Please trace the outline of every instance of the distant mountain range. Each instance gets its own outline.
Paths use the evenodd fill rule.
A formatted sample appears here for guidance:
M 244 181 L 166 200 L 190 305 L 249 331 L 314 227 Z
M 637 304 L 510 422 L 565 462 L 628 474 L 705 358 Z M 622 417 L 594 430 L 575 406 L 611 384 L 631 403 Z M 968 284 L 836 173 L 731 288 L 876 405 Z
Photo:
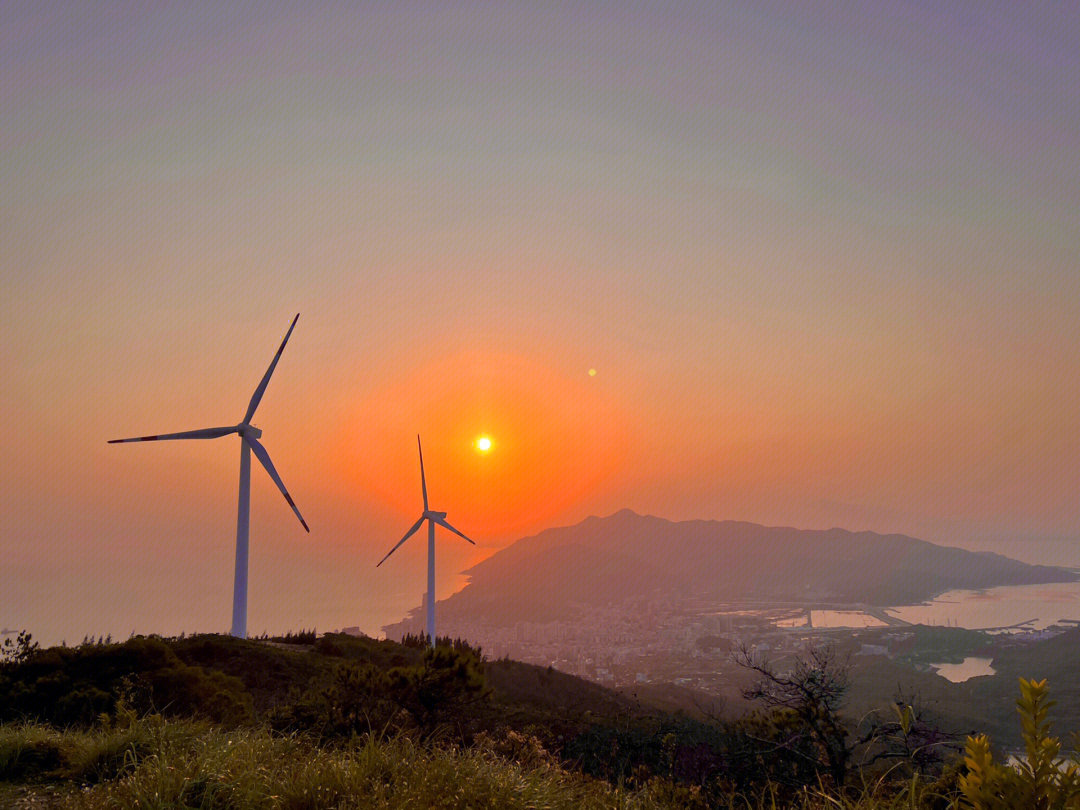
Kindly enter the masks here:
M 583 607 L 620 606 L 631 600 L 659 599 L 677 602 L 697 598 L 724 603 L 743 601 L 813 605 L 860 603 L 881 606 L 917 603 L 952 589 L 1074 581 L 1080 576 L 1065 568 L 1027 564 L 992 553 L 946 547 L 898 534 L 770 527 L 739 521 L 672 521 L 623 510 L 605 518 L 591 517 L 574 526 L 554 528 L 517 541 L 467 571 L 469 585 L 438 605 L 440 622 L 481 621 L 488 625 L 570 618 Z

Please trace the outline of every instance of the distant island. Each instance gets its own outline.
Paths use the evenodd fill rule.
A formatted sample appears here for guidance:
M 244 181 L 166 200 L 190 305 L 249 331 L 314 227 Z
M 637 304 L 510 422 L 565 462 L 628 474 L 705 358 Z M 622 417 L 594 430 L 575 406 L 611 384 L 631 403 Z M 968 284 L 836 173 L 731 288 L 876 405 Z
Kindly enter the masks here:
M 605 518 L 591 517 L 576 525 L 551 529 L 517 541 L 465 572 L 471 579 L 464 589 L 438 604 L 440 620 L 450 627 L 473 624 L 565 621 L 582 611 L 640 603 L 702 601 L 728 605 L 739 602 L 812 606 L 861 605 L 885 606 L 918 603 L 949 590 L 1077 581 L 1080 575 L 1066 568 L 1023 563 L 994 553 L 965 551 L 898 534 L 770 527 L 740 521 L 673 521 L 623 510 Z M 390 639 L 417 628 L 418 610 L 409 619 L 383 628 Z

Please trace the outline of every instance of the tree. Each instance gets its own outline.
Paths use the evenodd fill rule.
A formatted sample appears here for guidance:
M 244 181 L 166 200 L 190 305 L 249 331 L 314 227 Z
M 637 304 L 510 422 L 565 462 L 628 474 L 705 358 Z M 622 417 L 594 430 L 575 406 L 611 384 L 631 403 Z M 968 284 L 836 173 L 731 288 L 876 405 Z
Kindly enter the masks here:
M 940 775 L 948 757 L 962 749 L 958 735 L 943 730 L 921 703 L 917 695 L 909 695 L 899 690 L 884 717 L 875 712 L 868 716 L 868 724 L 858 743 L 862 750 L 860 763 L 865 766 L 881 761 L 894 763 L 889 767 L 894 777 L 901 776 L 909 777 L 915 774 Z
M 490 693 L 485 677 L 482 658 L 465 645 L 429 647 L 425 650 L 422 663 L 419 667 L 400 667 L 391 669 L 387 674 L 387 690 L 392 700 L 410 714 L 416 725 L 427 736 L 442 722 L 455 721 L 460 725 L 465 708 L 487 697 Z
M 425 648 L 421 663 L 382 669 L 368 662 L 345 661 L 336 668 L 330 683 L 290 697 L 289 701 L 271 711 L 271 724 L 280 730 L 309 729 L 324 739 L 343 738 L 364 734 L 382 735 L 411 730 L 425 738 L 451 725 L 459 738 L 464 739 L 465 723 L 476 715 L 469 708 L 491 693 L 485 682 L 482 660 L 477 653 L 463 644 Z
M 21 630 L 14 641 L 9 637 L 5 638 L 0 648 L 0 664 L 18 664 L 30 661 L 39 650 L 38 642 L 32 641 L 32 635 L 25 630 Z
M 847 777 L 853 749 L 849 741 L 849 732 L 839 712 L 849 685 L 850 664 L 846 658 L 841 659 L 832 645 L 811 648 L 793 659 L 791 669 L 783 673 L 771 661 L 742 644 L 733 655 L 735 663 L 756 674 L 757 678 L 743 693 L 747 699 L 757 701 L 767 708 L 776 727 L 764 742 L 798 760 L 808 761 L 816 772 L 828 774 L 837 790 L 843 788 Z

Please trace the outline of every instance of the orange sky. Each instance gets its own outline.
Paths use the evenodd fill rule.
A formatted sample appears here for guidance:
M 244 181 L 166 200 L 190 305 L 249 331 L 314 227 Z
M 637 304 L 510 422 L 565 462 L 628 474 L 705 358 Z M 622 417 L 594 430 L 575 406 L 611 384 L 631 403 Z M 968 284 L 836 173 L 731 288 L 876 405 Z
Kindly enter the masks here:
M 374 567 L 420 511 L 416 434 L 422 435 L 433 506 L 480 544 L 440 538 L 439 596 L 460 585 L 459 570 L 523 535 L 627 507 L 673 519 L 730 518 L 785 525 L 897 531 L 1041 561 L 1080 565 L 1080 421 L 1080 226 L 1076 196 L 1080 117 L 1079 14 L 1065 7 L 1022 13 L 1009 4 L 915 12 L 904 4 L 840 14 L 702 2 L 672 13 L 601 4 L 563 10 L 388 8 L 362 11 L 287 5 L 254 20 L 229 7 L 199 14 L 181 4 L 104 16 L 92 2 L 47 13 L 27 5 L 0 25 L 0 237 L 0 439 L 2 443 L 0 623 L 53 641 L 87 634 L 224 629 L 230 603 L 239 450 L 237 440 L 108 446 L 108 438 L 236 423 L 295 312 L 302 315 L 254 421 L 312 532 L 306 535 L 261 469 L 252 471 L 251 631 L 358 624 L 371 633 L 420 603 L 425 544 L 409 543 L 384 568 Z M 472 448 L 481 433 L 495 442 L 487 456 Z

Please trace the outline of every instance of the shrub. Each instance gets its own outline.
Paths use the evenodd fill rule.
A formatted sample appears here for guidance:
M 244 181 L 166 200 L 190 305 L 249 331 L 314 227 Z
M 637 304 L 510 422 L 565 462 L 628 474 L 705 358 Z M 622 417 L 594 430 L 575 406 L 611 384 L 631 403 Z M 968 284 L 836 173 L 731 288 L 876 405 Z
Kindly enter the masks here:
M 370 663 L 347 660 L 337 665 L 329 685 L 291 695 L 288 701 L 272 710 L 269 715 L 271 726 L 280 731 L 311 731 L 320 740 L 344 739 L 367 734 L 385 736 L 413 730 L 426 739 L 439 731 L 452 730 L 457 740 L 464 740 L 467 735 L 468 708 L 489 695 L 481 661 L 473 653 L 447 646 L 426 649 L 420 664 L 379 668 Z
M 430 735 L 441 724 L 454 724 L 459 737 L 464 736 L 464 708 L 488 697 L 490 690 L 487 686 L 481 659 L 466 647 L 438 646 L 425 650 L 422 664 L 418 667 L 396 667 L 387 672 L 385 684 L 388 695 L 393 702 L 409 713 L 415 724 L 425 735 Z
M 252 702 L 240 679 L 184 663 L 169 645 L 157 637 L 135 637 L 121 644 L 90 643 L 76 648 L 52 648 L 34 653 L 27 659 L 0 666 L 0 720 L 35 719 L 61 725 L 89 726 L 102 714 L 115 714 L 119 702 L 127 700 L 141 714 L 161 711 L 172 715 L 199 716 L 221 723 L 232 724 L 249 721 L 253 716 Z
M 1062 743 L 1050 734 L 1050 725 L 1047 718 L 1048 711 L 1056 702 L 1047 699 L 1047 681 L 1031 681 L 1020 678 L 1021 697 L 1017 701 L 1027 759 L 1016 768 L 995 763 L 990 748 L 990 740 L 985 734 L 967 738 L 965 762 L 967 773 L 960 778 L 960 787 L 964 803 L 975 810 L 1006 810 L 1023 807 L 1032 810 L 1055 810 L 1080 807 L 1080 768 L 1076 762 L 1063 762 L 1059 757 Z

